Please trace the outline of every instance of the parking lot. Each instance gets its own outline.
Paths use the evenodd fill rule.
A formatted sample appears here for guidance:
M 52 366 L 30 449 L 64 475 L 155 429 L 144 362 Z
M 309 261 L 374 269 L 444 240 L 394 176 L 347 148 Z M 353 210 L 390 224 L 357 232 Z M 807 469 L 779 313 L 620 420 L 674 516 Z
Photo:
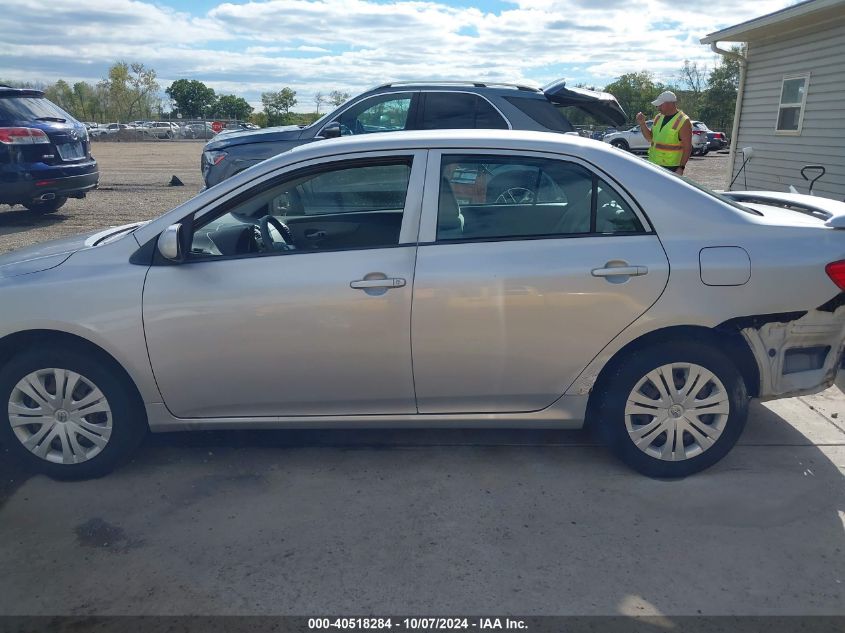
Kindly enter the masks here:
M 103 479 L 69 484 L 25 475 L 7 458 L 0 459 L 0 609 L 4 615 L 385 614 L 665 615 L 669 617 L 687 615 L 839 615 L 845 600 L 845 397 L 835 386 L 822 394 L 753 406 L 748 426 L 737 447 L 713 468 L 683 481 L 654 481 L 627 470 L 583 432 L 456 430 L 209 432 L 149 436 L 132 463 Z M 0 253 L 56 237 L 154 217 L 192 196 L 200 188 L 199 158 L 203 143 L 95 143 L 101 170 L 100 188 L 83 200 L 71 200 L 56 213 L 39 217 L 19 208 L 0 211 Z M 693 158 L 687 176 L 713 187 L 722 187 L 727 154 Z M 186 186 L 167 186 L 175 174 Z
M 21 207 L 0 207 L 0 253 L 36 242 L 141 220 L 151 219 L 192 197 L 203 186 L 199 166 L 204 142 L 200 141 L 172 141 L 119 143 L 94 141 L 93 152 L 100 166 L 100 185 L 83 200 L 70 199 L 58 212 L 37 217 Z M 704 157 L 692 157 L 687 172 L 688 176 L 710 187 L 723 188 L 728 155 L 724 153 L 711 153 Z M 181 187 L 172 187 L 168 184 L 174 174 L 185 184 Z

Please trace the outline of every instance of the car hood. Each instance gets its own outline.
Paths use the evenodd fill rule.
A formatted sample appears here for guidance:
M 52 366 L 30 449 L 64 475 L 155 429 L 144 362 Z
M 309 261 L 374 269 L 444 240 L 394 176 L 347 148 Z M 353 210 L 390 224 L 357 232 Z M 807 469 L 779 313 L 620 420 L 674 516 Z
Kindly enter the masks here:
M 74 253 L 83 249 L 92 247 L 110 238 L 128 234 L 136 228 L 147 222 L 141 222 L 111 228 L 44 242 L 16 250 L 0 256 L 0 278 L 7 278 L 25 274 L 39 272 L 53 268 L 63 263 Z
M 609 93 L 574 87 L 567 87 L 564 81 L 556 81 L 542 88 L 547 99 L 556 105 L 564 107 L 569 106 L 575 107 L 606 123 L 610 123 L 616 126 L 623 126 L 627 119 L 627 115 L 614 96 Z
M 238 145 L 245 144 L 291 140 L 299 139 L 304 128 L 294 125 L 289 126 L 281 126 L 254 130 L 232 131 L 219 135 L 206 144 L 205 150 L 208 151 L 218 150 Z

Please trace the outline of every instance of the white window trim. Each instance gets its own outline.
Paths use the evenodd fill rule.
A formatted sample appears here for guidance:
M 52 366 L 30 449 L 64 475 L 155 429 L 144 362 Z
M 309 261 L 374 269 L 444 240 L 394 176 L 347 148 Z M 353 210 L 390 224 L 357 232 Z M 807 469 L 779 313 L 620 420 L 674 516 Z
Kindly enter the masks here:
M 810 73 L 787 75 L 783 77 L 779 94 L 775 124 L 775 134 L 782 136 L 800 136 L 803 128 L 803 122 L 810 78 Z M 791 103 L 785 104 L 780 101 L 783 94 L 783 86 L 787 80 L 805 79 L 802 101 L 800 103 Z M 785 107 L 800 107 L 797 130 L 781 130 L 777 127 L 780 117 L 781 109 Z

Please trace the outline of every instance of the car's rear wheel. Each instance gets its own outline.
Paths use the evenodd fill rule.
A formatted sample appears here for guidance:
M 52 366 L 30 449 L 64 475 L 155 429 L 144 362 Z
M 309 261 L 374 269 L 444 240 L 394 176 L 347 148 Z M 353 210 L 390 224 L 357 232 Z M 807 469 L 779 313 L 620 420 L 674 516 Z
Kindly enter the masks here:
M 648 476 L 663 478 L 684 477 L 708 468 L 727 454 L 741 434 L 747 419 L 748 399 L 744 379 L 729 358 L 706 344 L 697 342 L 677 342 L 647 348 L 616 362 L 597 387 L 594 424 L 601 438 L 619 458 L 632 468 Z
M 63 196 L 57 196 L 51 200 L 41 201 L 34 201 L 24 204 L 24 207 L 29 210 L 36 213 L 49 213 L 54 212 L 60 208 L 66 203 L 68 198 Z
M 70 346 L 57 346 L 50 349 L 26 351 L 12 358 L 0 371 L 0 437 L 12 453 L 33 470 L 61 479 L 81 479 L 102 476 L 126 459 L 137 447 L 148 428 L 143 408 L 132 387 L 113 362 Z
M 620 149 L 627 151 L 630 149 L 629 144 L 625 140 L 621 139 L 616 139 L 611 141 L 611 145 Z

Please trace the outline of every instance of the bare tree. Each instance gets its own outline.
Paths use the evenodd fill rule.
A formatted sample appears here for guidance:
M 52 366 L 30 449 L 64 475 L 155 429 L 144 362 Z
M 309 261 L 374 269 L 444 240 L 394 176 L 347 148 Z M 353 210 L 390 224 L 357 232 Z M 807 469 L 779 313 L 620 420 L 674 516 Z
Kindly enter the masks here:
M 331 104 L 335 106 L 340 106 L 350 98 L 350 93 L 338 90 L 334 90 L 330 92 L 328 99 Z
M 688 60 L 684 60 L 684 64 L 680 74 L 680 80 L 683 86 L 688 92 L 687 103 L 686 108 L 691 116 L 695 117 L 699 117 L 699 107 L 701 103 L 702 95 L 706 87 L 708 70 L 706 65 L 699 66 L 697 62 L 691 62 Z
M 323 92 L 318 92 L 314 94 L 313 100 L 316 105 L 316 112 L 319 117 L 320 109 L 323 104 L 327 103 L 328 98 Z

